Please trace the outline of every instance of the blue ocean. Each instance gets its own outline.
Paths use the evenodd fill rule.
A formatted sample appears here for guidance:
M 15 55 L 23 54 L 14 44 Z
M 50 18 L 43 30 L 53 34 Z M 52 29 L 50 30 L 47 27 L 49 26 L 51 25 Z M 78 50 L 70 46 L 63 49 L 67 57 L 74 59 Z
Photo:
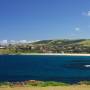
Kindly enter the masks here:
M 49 55 L 51 56 L 47 55 L 0 55 L 0 81 L 17 81 L 34 80 L 51 81 L 57 81 L 73 83 L 85 80 L 86 82 L 86 80 L 90 80 L 90 69 L 89 64 L 90 66 L 90 56 L 61 56 Z

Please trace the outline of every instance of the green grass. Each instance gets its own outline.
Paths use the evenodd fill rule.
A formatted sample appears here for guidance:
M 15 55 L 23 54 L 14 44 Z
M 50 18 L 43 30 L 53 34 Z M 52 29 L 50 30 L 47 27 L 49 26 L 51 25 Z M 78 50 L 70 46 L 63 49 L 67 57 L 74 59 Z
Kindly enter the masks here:
M 90 85 L 90 81 L 81 81 L 77 83 L 73 84 L 65 83 L 61 82 L 49 81 L 39 81 L 33 80 L 35 81 L 31 81 L 17 82 L 0 82 L 0 87 L 14 87 L 18 86 L 23 87 L 35 87 L 33 86 L 38 87 L 42 87 L 55 86 L 64 86 L 77 85 L 84 85 L 82 84 L 86 85 Z
M 34 82 L 29 81 L 25 82 L 21 83 L 23 82 L 13 82 L 15 83 L 11 82 L 0 82 L 0 87 L 4 87 L 2 86 L 7 87 L 21 86 L 27 86 L 25 87 L 29 86 L 27 87 L 36 86 L 42 87 L 53 86 L 68 86 L 70 84 L 60 82 L 50 81 L 44 81 L 46 82 L 42 81 L 36 81 Z
M 86 40 L 81 42 L 78 44 L 82 44 L 84 46 L 89 46 L 90 48 L 90 40 Z

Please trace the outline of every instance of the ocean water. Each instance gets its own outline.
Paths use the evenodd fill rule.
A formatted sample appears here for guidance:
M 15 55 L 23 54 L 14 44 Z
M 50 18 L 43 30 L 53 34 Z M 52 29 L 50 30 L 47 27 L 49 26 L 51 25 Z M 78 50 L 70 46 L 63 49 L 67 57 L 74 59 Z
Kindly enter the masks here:
M 31 80 L 35 80 L 52 81 L 59 81 L 73 83 L 85 80 L 90 80 L 90 56 L 51 56 L 45 55 L 47 56 L 42 55 L 38 56 L 40 55 L 0 55 L 0 81 L 18 81 Z

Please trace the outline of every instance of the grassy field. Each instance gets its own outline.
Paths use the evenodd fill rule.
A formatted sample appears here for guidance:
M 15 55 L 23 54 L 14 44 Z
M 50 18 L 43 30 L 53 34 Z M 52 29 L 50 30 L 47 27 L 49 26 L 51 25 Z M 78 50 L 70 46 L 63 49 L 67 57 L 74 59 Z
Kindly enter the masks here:
M 76 85 L 78 86 L 72 85 L 74 86 L 58 86 L 54 87 L 56 86 L 52 87 L 54 86 L 50 87 L 16 87 L 12 88 L 8 87 L 7 88 L 3 87 L 5 88 L 0 88 L 0 90 L 90 90 L 90 86 L 88 85 Z

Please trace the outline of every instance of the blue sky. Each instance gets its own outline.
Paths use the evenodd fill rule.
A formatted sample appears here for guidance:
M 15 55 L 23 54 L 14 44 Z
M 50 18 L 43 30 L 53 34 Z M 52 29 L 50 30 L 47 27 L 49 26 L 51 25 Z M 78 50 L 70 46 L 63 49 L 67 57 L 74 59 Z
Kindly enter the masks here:
M 90 38 L 90 0 L 0 0 L 0 40 L 4 39 L 11 40 L 19 40 L 23 39 L 28 40 L 34 40 L 51 39 L 57 39 L 76 38 L 74 39 L 83 38 Z

